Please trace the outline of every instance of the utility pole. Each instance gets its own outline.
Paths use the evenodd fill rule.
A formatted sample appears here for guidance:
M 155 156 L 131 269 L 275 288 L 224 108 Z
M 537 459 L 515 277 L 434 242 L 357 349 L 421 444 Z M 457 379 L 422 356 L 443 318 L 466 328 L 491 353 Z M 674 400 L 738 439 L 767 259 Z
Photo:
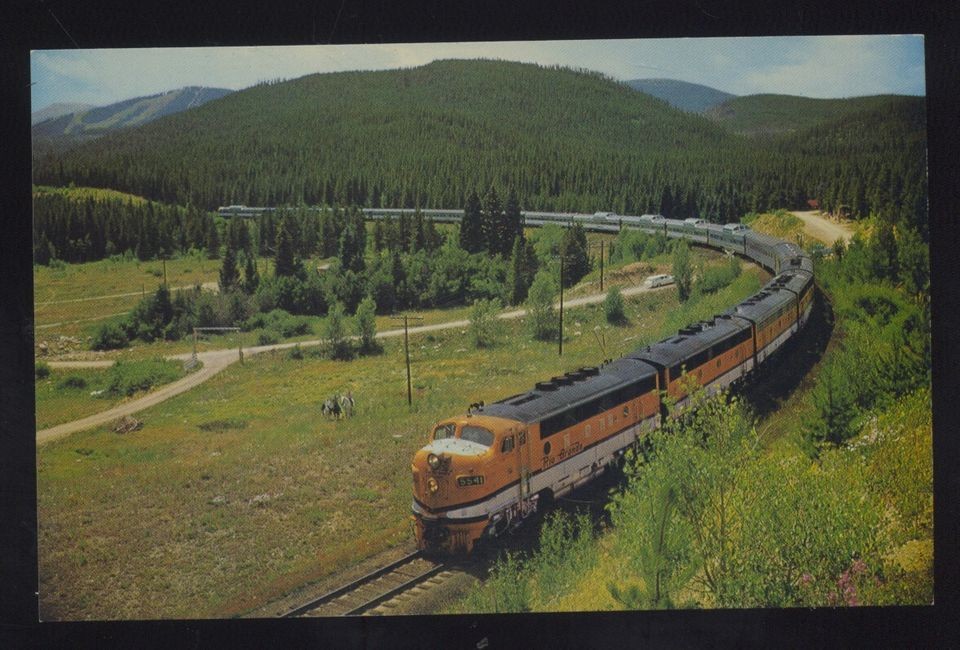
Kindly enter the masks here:
M 564 257 L 561 252 L 560 259 L 560 296 L 559 319 L 559 356 L 562 356 L 563 350 L 563 307 L 564 303 L 563 299 L 564 283 Z
M 406 314 L 399 316 L 393 316 L 392 318 L 396 320 L 403 319 L 404 331 L 404 343 L 406 370 L 408 406 L 412 405 L 412 392 L 411 375 L 409 351 L 408 336 L 408 320 L 423 320 L 423 317 L 411 317 Z
M 163 271 L 164 285 L 165 289 L 168 285 L 167 284 L 167 277 L 165 261 L 166 261 L 165 258 L 166 257 L 162 258 Z
M 600 287 L 601 293 L 604 289 L 604 246 L 605 242 L 601 239 L 599 242 L 600 252 L 599 264 L 600 278 Z

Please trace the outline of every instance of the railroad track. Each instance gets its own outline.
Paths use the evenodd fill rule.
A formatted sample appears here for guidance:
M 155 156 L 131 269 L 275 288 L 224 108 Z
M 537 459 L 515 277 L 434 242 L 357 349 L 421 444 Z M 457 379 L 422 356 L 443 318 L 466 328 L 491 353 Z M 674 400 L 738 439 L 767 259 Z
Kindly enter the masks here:
M 402 593 L 421 585 L 445 570 L 445 564 L 425 558 L 419 550 L 293 609 L 282 615 L 286 618 L 301 617 L 351 616 L 368 614 L 380 605 L 387 602 Z

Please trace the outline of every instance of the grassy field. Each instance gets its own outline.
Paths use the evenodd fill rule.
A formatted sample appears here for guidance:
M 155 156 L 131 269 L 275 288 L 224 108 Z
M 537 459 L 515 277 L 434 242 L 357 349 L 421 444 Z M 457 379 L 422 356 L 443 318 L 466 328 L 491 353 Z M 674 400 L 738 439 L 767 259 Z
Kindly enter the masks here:
M 137 362 L 124 362 L 121 367 L 69 369 L 53 368 L 48 376 L 36 381 L 36 414 L 38 430 L 85 417 L 114 407 L 127 400 L 138 397 L 155 388 L 180 378 L 187 373 L 179 363 L 154 360 L 145 360 Z M 130 384 L 137 383 L 150 387 L 140 390 Z
M 294 360 L 281 353 L 261 355 L 230 368 L 194 390 L 138 414 L 145 427 L 124 436 L 104 428 L 78 433 L 38 450 L 38 487 L 40 599 L 42 619 L 152 618 L 228 616 L 244 612 L 299 585 L 411 538 L 409 515 L 409 458 L 424 442 L 429 425 L 479 399 L 491 401 L 528 388 L 538 379 L 625 352 L 699 318 L 719 311 L 759 288 L 758 271 L 750 270 L 725 290 L 679 307 L 674 292 L 659 292 L 628 300 L 629 326 L 606 326 L 600 305 L 569 311 L 563 358 L 557 356 L 555 343 L 530 341 L 521 321 L 504 322 L 498 345 L 484 350 L 471 349 L 460 330 L 410 337 L 415 405 L 407 409 L 401 340 L 386 341 L 384 354 L 344 363 L 312 358 Z M 351 420 L 331 421 L 319 417 L 322 399 L 350 389 L 358 402 L 358 412 Z M 602 354 L 592 330 L 603 327 L 607 355 Z
M 163 281 L 163 262 L 158 260 L 145 262 L 135 259 L 115 258 L 80 264 L 68 264 L 58 267 L 34 266 L 34 312 L 37 344 L 46 340 L 53 353 L 63 351 L 56 346 L 60 336 L 76 338 L 78 342 L 64 346 L 68 350 L 89 350 L 89 339 L 101 324 L 114 315 L 129 311 L 146 295 L 156 291 Z M 210 260 L 200 253 L 166 261 L 167 282 L 171 289 L 218 282 L 221 260 Z M 273 261 L 267 258 L 259 258 L 257 264 L 262 274 Z M 326 260 L 310 259 L 307 264 L 318 264 Z

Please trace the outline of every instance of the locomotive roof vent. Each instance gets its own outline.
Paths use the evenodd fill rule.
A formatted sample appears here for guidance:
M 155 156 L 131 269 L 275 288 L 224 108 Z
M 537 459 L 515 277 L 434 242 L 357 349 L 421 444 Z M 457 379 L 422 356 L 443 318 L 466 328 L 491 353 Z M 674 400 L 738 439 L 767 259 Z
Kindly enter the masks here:
M 573 383 L 573 380 L 569 377 L 565 375 L 551 377 L 551 381 L 559 385 L 569 385 Z
M 515 406 L 527 403 L 534 400 L 538 399 L 540 397 L 538 395 L 531 393 L 520 396 L 519 399 L 509 402 L 509 405 Z M 549 383 L 547 382 L 540 382 L 543 383 Z M 539 389 L 539 383 L 538 386 Z
M 579 372 L 584 373 L 585 376 L 594 376 L 599 375 L 599 368 L 593 366 L 588 367 L 583 367 L 579 369 Z
M 551 381 L 543 381 L 535 383 L 535 389 L 543 391 L 552 391 L 557 390 L 558 386 L 555 382 Z
M 585 374 L 578 370 L 566 372 L 564 376 L 574 382 L 579 381 L 585 378 Z

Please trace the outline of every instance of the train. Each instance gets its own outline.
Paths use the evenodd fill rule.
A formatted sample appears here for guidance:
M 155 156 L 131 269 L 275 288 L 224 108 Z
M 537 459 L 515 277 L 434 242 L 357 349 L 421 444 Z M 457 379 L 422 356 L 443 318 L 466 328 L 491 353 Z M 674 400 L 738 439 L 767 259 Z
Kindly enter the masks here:
M 487 404 L 477 403 L 462 414 L 441 420 L 432 428 L 427 444 L 416 452 L 412 461 L 412 524 L 418 549 L 429 553 L 470 554 L 478 544 L 512 531 L 547 503 L 598 477 L 661 423 L 689 406 L 693 383 L 714 394 L 748 378 L 808 323 L 815 292 L 813 260 L 797 245 L 732 224 L 724 226 L 691 220 L 666 219 L 661 215 L 621 216 L 606 212 L 588 215 L 526 212 L 527 224 L 580 221 L 586 227 L 618 230 L 627 225 L 743 255 L 769 270 L 774 276 L 756 294 L 712 318 L 685 326 L 674 335 L 597 366 L 583 367 L 537 383 L 531 390 Z

